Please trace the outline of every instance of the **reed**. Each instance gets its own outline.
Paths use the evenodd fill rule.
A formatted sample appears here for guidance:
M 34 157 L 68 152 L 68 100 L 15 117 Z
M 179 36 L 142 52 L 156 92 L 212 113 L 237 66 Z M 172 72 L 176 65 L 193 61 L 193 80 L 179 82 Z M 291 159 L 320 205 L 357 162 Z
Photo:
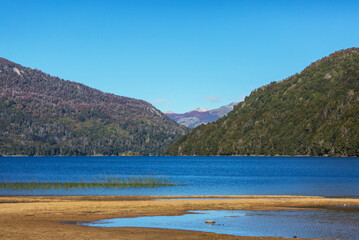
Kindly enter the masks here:
M 96 180 L 89 182 L 81 181 L 83 182 L 39 182 L 35 181 L 23 182 L 0 182 L 0 189 L 19 190 L 28 190 L 51 189 L 63 189 L 86 188 L 113 188 L 136 187 L 144 187 L 151 188 L 155 187 L 172 186 L 178 185 L 166 178 L 158 177 L 131 177 L 127 178 L 111 177 L 106 177 L 102 180 Z

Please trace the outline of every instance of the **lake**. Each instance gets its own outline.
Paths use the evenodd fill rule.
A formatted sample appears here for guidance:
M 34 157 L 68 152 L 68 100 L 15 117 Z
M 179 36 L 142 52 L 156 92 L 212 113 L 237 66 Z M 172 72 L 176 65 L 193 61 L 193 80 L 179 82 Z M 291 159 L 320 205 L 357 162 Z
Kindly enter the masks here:
M 47 182 L 71 182 L 92 181 L 96 179 L 103 179 L 107 176 L 116 177 L 132 177 L 145 176 L 164 177 L 181 184 L 177 186 L 171 186 L 151 188 L 130 188 L 110 189 L 94 188 L 90 189 L 22 190 L 12 190 L 0 189 L 0 195 L 268 195 L 304 195 L 338 197 L 348 196 L 353 197 L 359 197 L 359 158 L 290 157 L 170 157 L 163 156 L 159 157 L 0 157 L 0 182 L 24 182 L 28 181 Z

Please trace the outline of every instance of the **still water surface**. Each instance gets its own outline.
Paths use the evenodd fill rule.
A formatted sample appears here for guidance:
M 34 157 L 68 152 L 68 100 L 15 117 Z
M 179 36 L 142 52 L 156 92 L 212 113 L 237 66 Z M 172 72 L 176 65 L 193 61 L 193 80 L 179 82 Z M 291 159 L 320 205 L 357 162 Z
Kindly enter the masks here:
M 106 176 L 125 177 L 152 176 L 168 178 L 174 182 L 187 184 L 173 187 L 106 189 L 97 188 L 93 189 L 49 190 L 20 191 L 0 189 L 0 195 L 232 195 L 255 194 L 274 194 L 332 196 L 350 196 L 359 197 L 359 158 L 327 158 L 305 157 L 0 157 L 0 182 L 17 182 L 33 181 L 42 182 L 67 182 L 92 181 L 96 179 L 102 179 Z
M 89 223 L 84 223 L 83 225 L 98 227 L 139 227 L 162 228 L 200 231 L 243 236 L 265 236 L 286 237 L 291 238 L 295 236 L 299 238 L 343 239 L 357 240 L 359 236 L 359 219 L 358 208 L 352 209 L 351 210 L 338 208 L 334 210 L 293 210 L 271 211 L 228 211 L 224 210 L 194 211 L 190 214 L 186 214 L 181 216 L 161 216 L 147 217 L 125 218 L 110 219 Z M 214 220 L 216 224 L 206 224 L 205 221 L 209 219 Z

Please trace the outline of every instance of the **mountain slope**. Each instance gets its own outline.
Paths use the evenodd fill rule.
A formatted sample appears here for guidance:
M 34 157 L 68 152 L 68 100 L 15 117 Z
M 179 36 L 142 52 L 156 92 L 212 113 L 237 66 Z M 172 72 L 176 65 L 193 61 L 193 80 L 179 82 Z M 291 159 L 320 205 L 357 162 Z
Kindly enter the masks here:
M 199 126 L 190 133 L 182 137 L 167 149 L 167 154 L 172 155 L 300 155 L 359 156 L 359 48 L 353 48 L 336 52 L 312 64 L 301 72 L 290 77 L 280 82 L 274 82 L 255 90 L 243 102 L 238 104 L 228 115 L 211 124 Z
M 60 79 L 49 75 L 38 70 L 25 67 L 0 57 L 0 154 L 5 155 L 117 155 L 130 154 L 153 155 L 163 154 L 165 149 L 176 139 L 189 130 L 171 120 L 147 102 L 140 100 L 108 94 L 81 84 Z
M 185 126 L 192 128 L 197 127 L 198 125 L 210 123 L 215 121 L 229 113 L 237 103 L 231 103 L 229 104 L 216 109 L 208 109 L 198 108 L 188 112 L 181 114 L 179 114 L 171 112 L 165 112 L 166 115 L 171 119 Z

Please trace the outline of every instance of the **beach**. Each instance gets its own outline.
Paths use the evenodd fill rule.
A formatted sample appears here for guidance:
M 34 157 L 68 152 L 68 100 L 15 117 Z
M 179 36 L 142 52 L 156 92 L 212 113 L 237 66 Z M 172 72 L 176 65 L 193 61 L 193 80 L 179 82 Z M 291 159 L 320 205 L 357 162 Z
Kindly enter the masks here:
M 193 210 L 276 210 L 325 208 L 330 206 L 347 205 L 359 205 L 359 199 L 351 198 L 333 198 L 302 196 L 280 196 L 272 195 L 270 196 L 150 196 L 18 196 L 0 197 L 0 229 L 0 239 L 241 239 L 287 239 L 275 237 L 244 237 L 201 232 L 192 231 L 146 228 L 104 228 L 76 225 L 77 222 L 86 222 L 104 219 L 145 216 L 181 215 Z

